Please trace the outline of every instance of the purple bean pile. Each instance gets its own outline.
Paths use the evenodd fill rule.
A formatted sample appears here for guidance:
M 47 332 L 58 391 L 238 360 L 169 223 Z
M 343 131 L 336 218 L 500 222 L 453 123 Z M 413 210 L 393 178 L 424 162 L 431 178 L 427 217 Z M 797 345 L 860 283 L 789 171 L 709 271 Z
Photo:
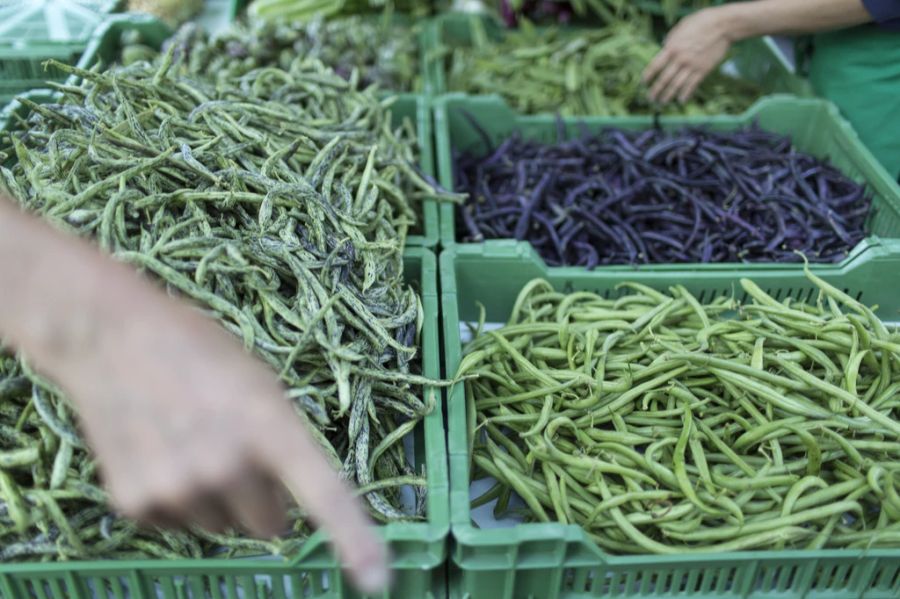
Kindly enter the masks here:
M 735 131 L 717 132 L 695 128 L 672 132 L 657 129 L 634 131 L 612 129 L 550 144 L 527 140 L 516 134 L 495 145 L 488 143 L 489 153 L 456 153 L 454 171 L 456 190 L 469 193 L 469 200 L 458 209 L 457 234 L 463 242 L 502 238 L 527 239 L 550 266 L 571 265 L 593 268 L 599 265 L 655 263 L 798 262 L 803 254 L 812 262 L 839 262 L 864 236 L 871 198 L 865 186 L 851 180 L 827 162 L 795 150 L 789 137 L 767 132 L 755 125 Z

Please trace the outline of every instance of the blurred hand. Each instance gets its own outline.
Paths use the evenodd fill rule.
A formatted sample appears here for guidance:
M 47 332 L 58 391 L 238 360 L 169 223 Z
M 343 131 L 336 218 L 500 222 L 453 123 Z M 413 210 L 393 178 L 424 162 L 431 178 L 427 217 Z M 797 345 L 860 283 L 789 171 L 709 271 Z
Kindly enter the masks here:
M 105 291 L 128 301 L 131 324 L 119 323 L 115 343 L 107 344 L 61 382 L 79 401 L 81 420 L 88 439 L 97 456 L 110 494 L 121 512 L 140 521 L 162 524 L 195 523 L 214 532 L 234 524 L 264 539 L 285 531 L 284 495 L 278 481 L 283 482 L 316 523 L 328 529 L 352 579 L 366 592 L 380 592 L 388 581 L 386 551 L 370 525 L 359 502 L 331 468 L 304 427 L 270 369 L 244 353 L 234 339 L 205 318 L 147 289 L 133 295 L 109 283 Z M 108 326 L 108 316 L 94 322 L 92 328 Z
M 679 102 L 686 102 L 702 82 L 724 59 L 733 41 L 727 25 L 726 12 L 717 8 L 709 8 L 692 14 L 682 19 L 667 35 L 663 48 L 646 68 L 642 78 L 650 86 L 649 97 L 652 101 L 665 104 L 677 98 Z
M 0 333 L 32 358 L 34 365 L 64 389 L 76 407 L 85 436 L 96 455 L 114 504 L 125 514 L 139 520 L 165 524 L 194 523 L 215 531 L 233 523 L 266 538 L 284 531 L 285 507 L 281 481 L 317 523 L 328 531 L 352 581 L 365 593 L 379 592 L 388 584 L 387 552 L 356 498 L 331 468 L 282 391 L 274 373 L 243 351 L 236 340 L 213 322 L 144 281 L 130 268 L 113 261 L 85 242 L 59 232 L 0 199 L 0 280 L 5 281 L 0 296 Z

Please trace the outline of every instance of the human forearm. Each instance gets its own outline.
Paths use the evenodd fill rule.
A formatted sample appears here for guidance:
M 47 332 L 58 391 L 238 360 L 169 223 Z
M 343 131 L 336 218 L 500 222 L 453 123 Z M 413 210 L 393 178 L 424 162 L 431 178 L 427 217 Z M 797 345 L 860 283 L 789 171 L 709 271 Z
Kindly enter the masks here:
M 866 9 L 862 0 L 754 0 L 752 1 L 731 3 L 712 9 L 717 15 L 727 36 L 734 41 L 765 35 L 813 33 L 849 27 L 872 21 L 872 17 Z
M 726 56 L 732 44 L 743 39 L 771 34 L 808 33 L 844 28 L 874 20 L 862 0 L 754 0 L 723 5 L 698 11 L 682 19 L 668 34 L 663 48 L 645 69 L 644 79 L 650 86 L 648 95 L 651 100 L 664 103 L 676 98 L 680 101 L 686 101 L 709 73 L 713 71 Z
M 0 309 L 0 330 L 5 338 L 18 348 L 23 349 L 51 375 L 65 377 L 68 371 L 79 367 L 81 360 L 107 343 L 108 331 L 116 328 L 116 320 L 134 297 L 130 297 L 140 282 L 126 268 L 111 261 L 87 243 L 56 230 L 48 224 L 21 211 L 8 198 L 0 197 Z

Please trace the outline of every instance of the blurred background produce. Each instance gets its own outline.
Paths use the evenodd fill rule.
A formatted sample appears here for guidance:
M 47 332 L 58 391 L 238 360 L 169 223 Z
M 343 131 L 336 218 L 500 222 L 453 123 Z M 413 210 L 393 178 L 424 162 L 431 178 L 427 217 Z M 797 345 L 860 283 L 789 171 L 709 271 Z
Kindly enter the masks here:
M 171 27 L 175 27 L 187 21 L 201 11 L 204 5 L 204 0 L 127 0 L 127 11 L 150 14 L 159 18 Z
M 565 116 L 645 114 L 660 110 L 668 114 L 707 114 L 744 112 L 763 92 L 750 83 L 722 74 L 713 75 L 702 84 L 693 98 L 685 104 L 653 105 L 647 98 L 647 88 L 642 79 L 643 70 L 660 49 L 646 23 L 640 19 L 623 20 L 609 25 L 570 30 L 549 27 L 540 28 L 523 21 L 519 29 L 500 33 L 489 28 L 492 22 L 476 15 L 467 19 L 470 46 L 442 47 L 442 53 L 446 56 L 447 90 L 478 94 L 498 93 L 512 106 L 523 113 L 557 112 Z
M 331 68 L 348 81 L 352 78 L 361 88 L 376 84 L 384 92 L 407 92 L 420 91 L 424 88 L 420 64 L 420 38 L 422 25 L 408 15 L 397 15 L 387 9 L 377 14 L 339 16 L 327 19 L 321 13 L 306 20 L 243 18 L 229 24 L 226 28 L 211 32 L 193 23 L 187 23 L 177 36 L 189 57 L 187 65 L 194 73 L 215 77 L 226 82 L 259 68 L 277 68 L 289 70 L 291 63 L 298 59 L 316 59 Z M 122 59 L 126 64 L 152 58 L 158 51 L 143 40 L 140 31 L 126 31 L 121 38 Z
M 383 91 L 408 92 L 422 90 L 419 56 L 419 27 L 414 21 L 386 16 L 350 16 L 326 20 L 320 17 L 307 21 L 259 21 L 239 22 L 216 36 L 197 35 L 190 48 L 190 69 L 196 73 L 208 73 L 224 81 L 240 77 L 257 68 L 277 68 L 288 70 L 295 60 L 317 59 L 347 80 L 354 78 L 360 88 L 376 85 Z

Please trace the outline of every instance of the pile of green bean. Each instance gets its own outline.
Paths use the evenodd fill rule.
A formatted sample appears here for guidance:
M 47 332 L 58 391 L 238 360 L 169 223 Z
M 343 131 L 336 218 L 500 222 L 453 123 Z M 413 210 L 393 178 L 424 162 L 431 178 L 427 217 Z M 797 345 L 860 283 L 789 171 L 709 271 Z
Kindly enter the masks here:
M 696 92 L 692 100 L 684 104 L 673 103 L 662 107 L 653 106 L 647 98 L 647 88 L 642 79 L 642 72 L 660 49 L 647 28 L 638 21 L 624 21 L 604 27 L 565 31 L 557 28 L 536 28 L 525 24 L 518 30 L 506 32 L 500 41 L 491 40 L 481 17 L 471 17 L 470 22 L 472 45 L 447 50 L 447 90 L 479 94 L 499 94 L 516 110 L 528 114 L 545 112 L 558 113 L 564 116 L 649 114 L 659 109 L 666 113 L 691 115 L 744 112 L 760 95 L 760 90 L 750 83 L 719 74 L 708 77 Z
M 359 91 L 316 61 L 295 62 L 289 71 L 262 68 L 228 84 L 188 76 L 174 60 L 175 44 L 156 67 L 143 62 L 101 73 L 54 65 L 83 78 L 82 84 L 59 86 L 60 100 L 44 106 L 25 101 L 32 114 L 7 137 L 16 165 L 0 169 L 1 185 L 28 209 L 77 234 L 94 239 L 114 257 L 155 276 L 170 292 L 191 299 L 279 373 L 299 414 L 308 421 L 332 464 L 364 493 L 373 516 L 383 521 L 423 516 L 425 479 L 405 457 L 401 441 L 432 408 L 435 398 L 423 396 L 416 358 L 423 314 L 419 297 L 402 279 L 402 248 L 414 213 L 411 204 L 434 191 L 416 171 L 411 123 L 391 123 L 388 104 L 371 90 Z M 4 356 L 0 374 L 0 560 L 41 556 L 64 558 L 200 556 L 223 546 L 235 552 L 287 552 L 307 530 L 301 517 L 286 541 L 272 543 L 195 531 L 193 535 L 137 532 L 133 524 L 112 514 L 96 482 L 92 458 L 73 428 L 73 415 L 61 393 L 20 361 Z M 400 487 L 414 486 L 418 503 L 412 515 L 401 509 Z
M 666 553 L 755 549 L 900 547 L 900 333 L 888 330 L 870 309 L 808 272 L 820 292 L 817 302 L 777 301 L 748 279 L 740 281 L 749 301 L 720 297 L 704 305 L 681 285 L 664 294 L 638 284 L 622 284 L 623 296 L 609 300 L 590 292 L 560 293 L 544 280 L 531 281 L 520 293 L 506 327 L 481 333 L 467 348 L 457 376 L 475 377 L 466 381 L 473 478 L 493 477 L 498 483 L 474 504 L 498 499 L 495 514 L 506 511 L 513 491 L 524 501 L 531 520 L 579 524 L 602 549 L 617 553 Z
M 346 79 L 353 80 L 360 88 L 378 84 L 381 90 L 401 92 L 417 91 L 422 88 L 418 56 L 418 27 L 413 23 L 406 24 L 396 19 L 372 16 L 353 16 L 328 20 L 316 19 L 309 22 L 284 21 L 236 23 L 227 30 L 211 38 L 199 31 L 191 37 L 189 69 L 194 73 L 215 75 L 220 81 L 227 82 L 258 68 L 275 67 L 288 71 L 296 58 L 317 59 Z

